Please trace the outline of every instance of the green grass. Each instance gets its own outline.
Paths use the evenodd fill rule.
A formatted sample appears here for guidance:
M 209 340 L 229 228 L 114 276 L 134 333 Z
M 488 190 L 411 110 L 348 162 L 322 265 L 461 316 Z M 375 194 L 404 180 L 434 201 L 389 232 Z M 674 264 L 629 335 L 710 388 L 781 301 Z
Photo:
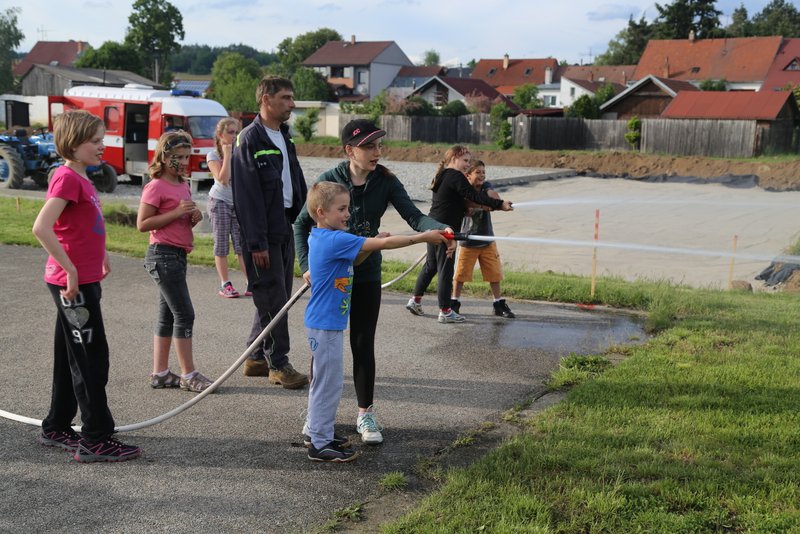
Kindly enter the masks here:
M 432 458 L 419 458 L 414 469 L 417 475 L 442 484 L 440 488 L 405 518 L 384 527 L 385 532 L 659 532 L 800 532 L 800 328 L 800 305 L 797 295 L 699 290 L 651 281 L 632 283 L 612 278 L 599 278 L 596 299 L 590 300 L 588 279 L 549 273 L 508 273 L 505 294 L 520 298 L 609 305 L 646 311 L 650 327 L 659 333 L 642 346 L 609 348 L 609 354 L 564 358 L 549 385 L 570 388 L 567 399 L 532 419 L 514 418 L 524 431 L 467 469 L 445 470 Z M 19 214 L 12 199 L 0 199 L 0 242 L 35 245 L 29 229 L 42 202 L 21 200 Z M 140 257 L 146 248 L 147 236 L 125 226 L 109 224 L 109 249 L 133 248 Z M 190 259 L 197 264 L 211 251 L 210 240 L 199 239 Z M 338 511 L 336 521 L 358 521 L 362 507 L 357 505 Z M 401 262 L 386 261 L 385 279 L 390 279 L 406 268 Z M 613 368 L 606 362 L 612 353 L 626 358 Z M 393 288 L 410 291 L 411 275 Z M 452 447 L 469 446 L 469 436 L 457 438 Z M 466 287 L 482 295 L 482 283 Z
M 393 471 L 382 476 L 379 483 L 382 488 L 387 491 L 400 491 L 406 488 L 408 484 L 408 481 L 404 473 L 397 471 Z
M 484 530 L 494 532 L 800 532 L 800 331 L 800 307 L 796 296 L 788 294 L 750 294 L 673 289 L 673 324 L 642 346 L 625 348 L 628 358 L 612 369 L 600 357 L 563 359 L 561 369 L 590 372 L 594 377 L 582 377 L 564 401 L 528 422 L 524 432 L 469 468 L 448 473 L 443 487 L 413 512 L 383 529 L 387 532 L 461 532 Z

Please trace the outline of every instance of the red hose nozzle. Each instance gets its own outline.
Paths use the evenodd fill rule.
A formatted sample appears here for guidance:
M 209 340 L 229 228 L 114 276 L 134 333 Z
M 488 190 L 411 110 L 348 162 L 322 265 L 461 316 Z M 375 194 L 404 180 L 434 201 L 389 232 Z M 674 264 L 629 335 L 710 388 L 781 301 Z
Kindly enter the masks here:
M 463 241 L 469 238 L 469 233 L 460 233 L 462 232 L 455 233 L 449 230 L 443 232 L 443 236 L 448 239 L 453 240 Z

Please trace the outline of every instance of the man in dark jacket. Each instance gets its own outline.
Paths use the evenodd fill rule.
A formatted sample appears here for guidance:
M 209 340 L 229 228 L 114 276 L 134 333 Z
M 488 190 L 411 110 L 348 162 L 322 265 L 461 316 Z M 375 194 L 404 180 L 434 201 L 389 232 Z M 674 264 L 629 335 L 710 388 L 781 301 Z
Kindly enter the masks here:
M 231 179 L 235 210 L 243 237 L 243 257 L 256 308 L 252 329 L 246 344 L 251 344 L 287 302 L 292 289 L 295 256 L 292 224 L 305 203 L 307 187 L 286 122 L 295 106 L 292 85 L 289 80 L 276 76 L 264 76 L 255 92 L 260 112 L 253 122 L 240 132 L 232 154 Z M 289 343 L 288 320 L 285 315 L 245 363 L 244 374 L 248 376 L 268 376 L 270 383 L 279 384 L 288 389 L 303 388 L 308 382 L 308 377 L 296 371 L 288 361 Z

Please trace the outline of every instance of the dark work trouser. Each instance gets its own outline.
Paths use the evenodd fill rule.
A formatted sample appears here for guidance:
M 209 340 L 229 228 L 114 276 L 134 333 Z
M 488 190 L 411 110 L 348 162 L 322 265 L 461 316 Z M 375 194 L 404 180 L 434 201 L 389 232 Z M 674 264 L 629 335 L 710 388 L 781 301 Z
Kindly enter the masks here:
M 416 296 L 423 296 L 434 276 L 438 275 L 437 289 L 438 303 L 440 309 L 450 308 L 455 262 L 455 254 L 451 257 L 447 257 L 447 247 L 444 245 L 434 245 L 428 244 L 426 261 L 423 268 L 418 275 L 413 294 Z

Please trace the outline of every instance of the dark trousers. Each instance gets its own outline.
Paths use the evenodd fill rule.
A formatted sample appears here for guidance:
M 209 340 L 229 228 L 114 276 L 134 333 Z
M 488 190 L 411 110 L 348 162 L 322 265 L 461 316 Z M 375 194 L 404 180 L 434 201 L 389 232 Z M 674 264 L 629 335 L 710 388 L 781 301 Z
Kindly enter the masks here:
M 373 404 L 376 371 L 375 352 L 375 336 L 380 308 L 382 291 L 380 281 L 372 282 L 355 282 L 352 288 L 350 322 L 350 344 L 353 357 L 353 375 L 358 405 L 362 408 L 367 408 Z
M 159 300 L 158 315 L 154 331 L 155 336 L 187 339 L 192 337 L 195 314 L 186 279 L 187 273 L 187 259 L 185 250 L 168 245 L 158 244 L 153 244 L 148 247 L 143 265 L 159 288 Z
M 100 282 L 79 285 L 79 293 L 73 301 L 65 301 L 60 294 L 62 287 L 47 284 L 58 311 L 54 337 L 54 362 L 52 396 L 50 410 L 42 425 L 43 431 L 63 431 L 69 428 L 80 407 L 83 437 L 91 441 L 100 441 L 113 434 L 115 424 L 108 406 L 105 388 L 108 381 L 109 365 L 109 353 L 102 316 L 100 302 L 102 294 Z
M 293 239 L 289 239 L 286 243 L 276 244 L 269 243 L 268 251 L 270 263 L 269 268 L 257 268 L 253 262 L 252 254 L 244 246 L 243 257 L 256 310 L 251 331 L 247 341 L 247 347 L 256 339 L 287 302 L 292 290 L 295 256 Z M 290 346 L 287 314 L 277 323 L 275 327 L 251 355 L 252 359 L 267 359 L 271 369 L 281 369 L 289 363 L 288 356 Z
M 424 295 L 434 276 L 438 275 L 437 293 L 439 308 L 441 309 L 450 308 L 453 282 L 455 259 L 455 254 L 451 257 L 447 257 L 447 247 L 444 245 L 434 245 L 428 244 L 426 261 L 418 276 L 413 293 L 416 297 Z

